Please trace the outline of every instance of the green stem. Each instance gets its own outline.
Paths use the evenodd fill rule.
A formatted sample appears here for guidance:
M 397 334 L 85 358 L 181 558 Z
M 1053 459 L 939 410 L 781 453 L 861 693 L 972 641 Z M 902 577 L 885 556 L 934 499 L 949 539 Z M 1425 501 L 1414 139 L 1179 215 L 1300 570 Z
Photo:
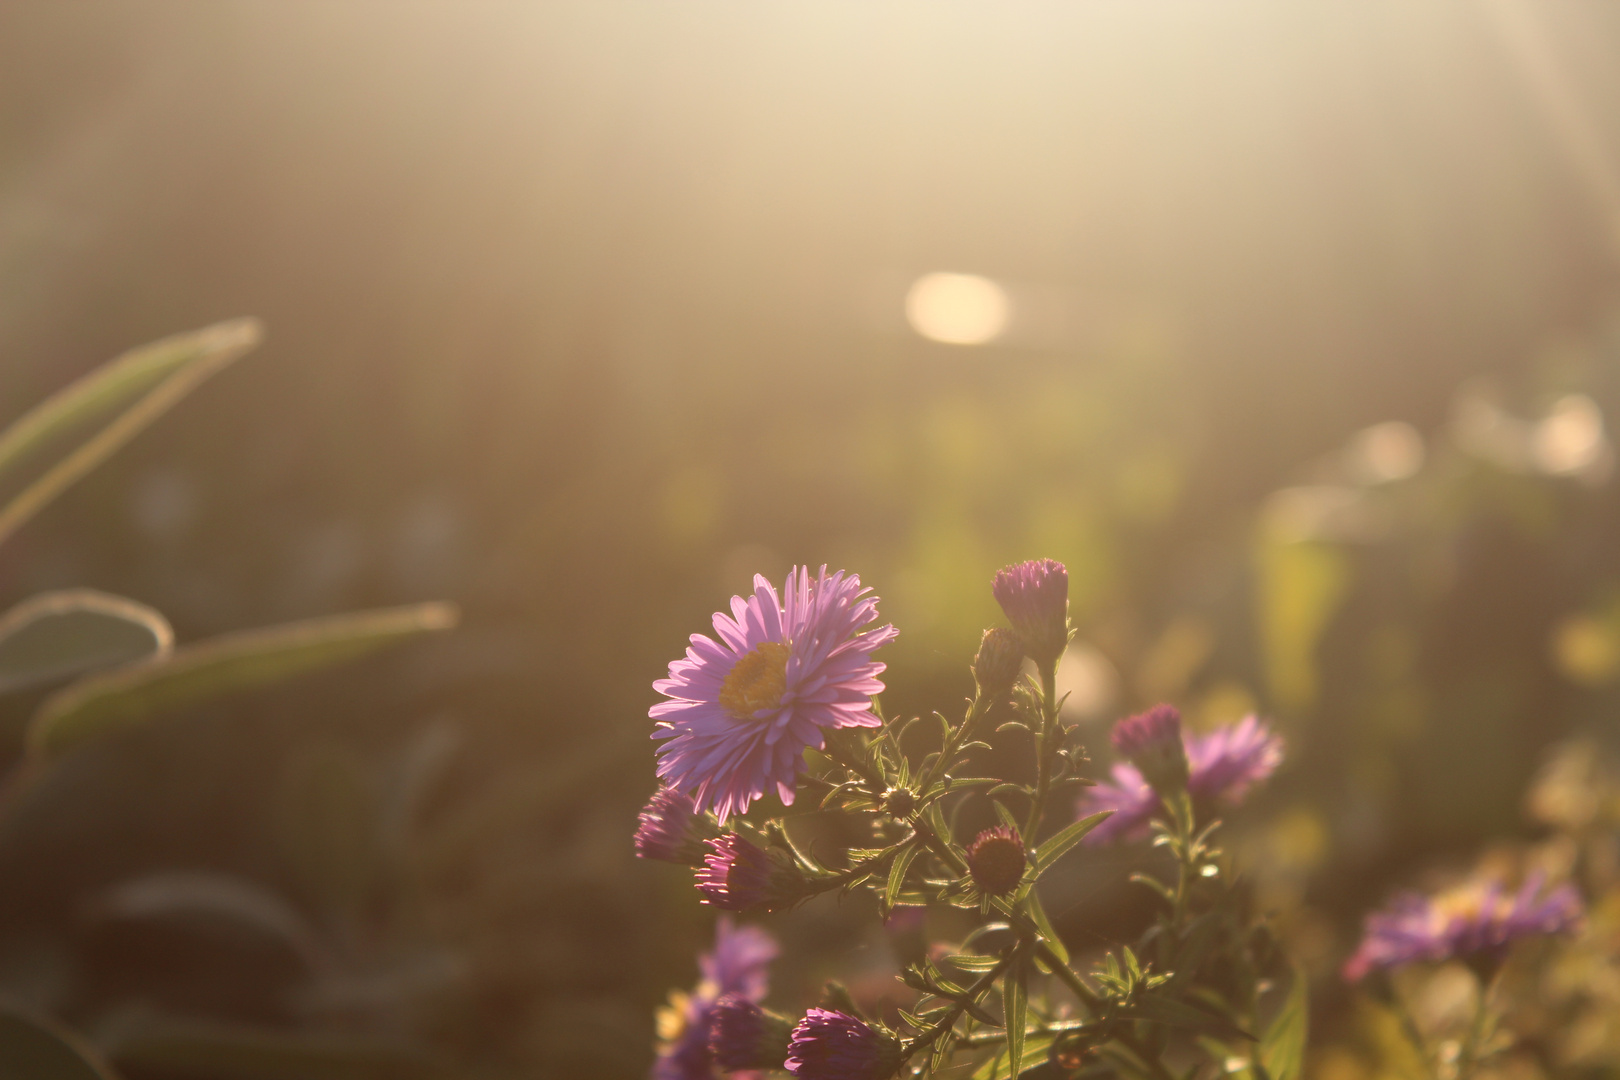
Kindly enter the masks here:
M 1040 674 L 1042 690 L 1041 724 L 1036 736 L 1037 782 L 1024 835 L 1025 842 L 1034 845 L 1043 818 L 1050 785 L 1052 760 L 1059 741 L 1055 679 L 1057 659 L 1040 662 Z
M 1173 926 L 1178 936 L 1184 927 L 1190 902 L 1190 895 L 1198 853 L 1195 849 L 1194 837 L 1195 821 L 1190 795 L 1182 790 L 1173 801 L 1168 798 L 1164 800 L 1177 832 L 1178 879 L 1173 908 Z
M 1477 978 L 1479 985 L 1476 1006 L 1467 1037 L 1459 1055 L 1457 1070 L 1457 1080 L 1469 1080 L 1480 1059 L 1490 1016 L 1490 1001 L 1496 980 L 1493 972 L 1490 976 Z
M 931 1045 L 953 1027 L 967 1009 L 969 1004 L 977 1005 L 979 1000 L 1002 974 L 1011 962 L 1014 952 L 1010 950 L 1001 957 L 996 966 L 986 971 L 968 988 L 962 999 L 956 1000 L 953 1007 L 946 1015 L 915 1038 L 905 1043 L 902 1049 L 903 1060 L 907 1060 L 918 1051 Z
M 918 786 L 919 791 L 926 791 L 940 775 L 948 771 L 955 764 L 955 757 L 960 747 L 966 742 L 971 731 L 976 728 L 978 722 L 988 710 L 989 701 L 981 695 L 976 695 L 964 720 L 952 731 L 940 753 Z

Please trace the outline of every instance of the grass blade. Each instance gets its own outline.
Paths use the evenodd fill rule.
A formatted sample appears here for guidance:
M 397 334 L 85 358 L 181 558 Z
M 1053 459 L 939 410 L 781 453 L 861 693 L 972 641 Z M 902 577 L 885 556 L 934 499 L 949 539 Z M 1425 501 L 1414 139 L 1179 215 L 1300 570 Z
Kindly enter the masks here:
M 423 634 L 451 629 L 458 619 L 453 605 L 433 603 L 335 616 L 225 635 L 172 651 L 166 658 L 87 677 L 49 696 L 32 719 L 28 732 L 29 750 L 39 758 L 52 758 L 100 735 L 138 725 L 156 715 L 219 696 L 265 686 L 299 674 L 342 663 Z
M 262 334 L 260 324 L 253 319 L 238 319 L 168 338 L 134 351 L 97 369 L 42 403 L 0 434 L 0 476 L 52 439 L 101 412 L 116 408 L 138 393 L 142 395 L 96 433 L 30 483 L 0 511 L 0 544 L 81 477 L 99 465 L 206 379 L 258 344 Z

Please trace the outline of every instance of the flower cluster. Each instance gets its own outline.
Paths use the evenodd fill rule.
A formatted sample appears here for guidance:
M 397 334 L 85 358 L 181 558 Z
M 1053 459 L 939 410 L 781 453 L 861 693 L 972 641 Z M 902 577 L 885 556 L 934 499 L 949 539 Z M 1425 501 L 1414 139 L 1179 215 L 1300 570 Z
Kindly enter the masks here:
M 1181 735 L 1187 771 L 1185 788 L 1196 802 L 1209 807 L 1238 804 L 1250 789 L 1270 777 L 1283 759 L 1283 743 L 1264 722 L 1252 716 L 1204 735 Z M 1141 838 L 1148 834 L 1149 825 L 1160 806 L 1160 797 L 1137 765 L 1123 762 L 1113 765 L 1110 779 L 1084 791 L 1077 807 L 1082 816 L 1106 811 L 1112 815 L 1090 834 L 1087 842 L 1098 843 Z M 1143 725 L 1125 720 L 1134 727 L 1125 744 L 1133 747 Z
M 975 694 L 958 722 L 941 716 L 935 743 L 913 739 L 910 721 L 884 718 L 875 700 L 884 665 L 872 655 L 897 632 L 878 623 L 877 601 L 854 574 L 793 568 L 780 594 L 765 578 L 713 619 L 716 638 L 698 635 L 655 687 L 667 699 L 652 707 L 661 787 L 642 813 L 634 844 L 643 858 L 692 866 L 698 900 L 728 912 L 775 913 L 824 894 L 868 893 L 882 917 L 920 933 L 931 909 L 955 908 L 980 922 L 959 944 L 933 946 L 899 975 L 912 996 L 886 1023 L 835 986 L 791 1017 L 765 1008 L 762 965 L 744 986 L 725 962 L 743 931 L 725 921 L 704 981 L 669 1023 L 654 1073 L 659 1080 L 709 1080 L 719 1072 L 784 1071 L 803 1080 L 878 1080 L 974 1059 L 981 1074 L 1013 1078 L 1043 1053 L 1055 1076 L 1069 1076 L 1110 1044 L 1152 1075 L 1168 1075 L 1161 1054 L 1213 1053 L 1216 1066 L 1249 1049 L 1227 1015 L 1254 1016 L 1259 993 L 1284 970 L 1232 897 L 1229 872 L 1198 814 L 1214 803 L 1231 803 L 1278 767 L 1282 743 L 1255 718 L 1214 733 L 1183 738 L 1179 713 L 1167 705 L 1119 721 L 1112 743 L 1123 758 L 1110 782 L 1089 788 L 1073 818 L 1069 786 L 1086 783 L 1084 750 L 1060 715 L 1055 672 L 1070 638 L 1067 570 L 1053 560 L 1007 566 L 990 585 L 1010 625 L 986 630 L 971 665 Z M 1158 921 L 1136 946 L 1109 951 L 1090 975 L 1077 970 L 1040 897 L 1043 875 L 1088 838 L 1132 836 L 1153 824 L 1179 865 L 1175 884 L 1138 874 L 1162 899 Z M 818 822 L 841 821 L 837 835 L 862 838 L 849 847 L 805 840 L 802 814 L 761 811 L 756 804 L 772 790 L 785 808 L 809 792 L 818 802 Z M 990 752 L 1029 756 L 1012 776 L 983 771 Z M 756 936 L 752 956 L 772 953 Z
M 1434 896 L 1406 892 L 1394 898 L 1385 909 L 1368 915 L 1364 937 L 1357 950 L 1344 965 L 1343 974 L 1350 981 L 1360 981 L 1374 971 L 1385 971 L 1416 962 L 1458 959 L 1489 969 L 1500 963 L 1511 944 L 1528 937 L 1569 933 L 1578 926 L 1584 909 L 1578 893 L 1568 883 L 1548 890 L 1541 875 L 1530 875 L 1516 892 L 1509 891 L 1500 881 L 1488 879 L 1470 881 Z
M 671 994 L 671 1003 L 660 1016 L 661 1045 L 652 1072 L 652 1080 L 697 1080 L 713 1076 L 714 1057 L 711 1045 L 716 1008 L 723 999 L 759 1002 L 768 992 L 768 966 L 780 951 L 773 937 L 756 927 L 736 927 L 723 915 L 717 925 L 714 951 L 701 957 L 699 963 L 702 979 L 692 994 Z

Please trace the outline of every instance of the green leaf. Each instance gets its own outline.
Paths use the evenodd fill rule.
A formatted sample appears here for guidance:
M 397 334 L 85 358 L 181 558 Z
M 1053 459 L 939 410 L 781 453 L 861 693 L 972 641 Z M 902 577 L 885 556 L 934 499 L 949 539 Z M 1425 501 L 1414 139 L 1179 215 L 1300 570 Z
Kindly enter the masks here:
M 1026 971 L 1022 963 L 1016 961 L 1003 979 L 1003 991 L 1005 1019 L 1010 1076 L 1017 1077 L 1023 1060 L 1027 1007 Z
M 1138 1019 L 1210 1034 L 1220 1038 L 1242 1038 L 1254 1042 L 1254 1036 L 1236 1025 L 1228 1018 L 1193 1005 L 1158 994 L 1143 997 L 1127 1008 L 1118 1011 L 1121 1018 Z
M 946 962 L 962 970 L 980 972 L 990 970 L 996 967 L 1001 961 L 1001 957 L 972 954 L 951 954 L 943 958 Z
M 342 663 L 415 637 L 452 628 L 459 617 L 453 605 L 434 603 L 342 615 L 230 634 L 180 648 L 160 660 L 87 677 L 55 693 L 44 702 L 29 724 L 29 750 L 45 758 L 54 757 L 105 734 L 139 725 L 157 715 L 223 695 L 266 686 L 303 673 Z
M 94 1052 L 83 1040 L 52 1023 L 14 1011 L 0 1011 L 0 1076 L 22 1080 L 112 1080 L 112 1074 L 97 1058 Z
M 1008 1063 L 1005 1045 L 997 1047 L 993 1054 L 981 1062 L 972 1074 L 971 1080 L 1008 1080 L 1012 1075 L 1008 1068 Z M 1029 1060 L 1046 1053 L 1055 1039 L 1054 1034 L 1047 1032 L 1028 1034 L 1024 1046 L 1024 1059 Z
M 66 677 L 164 655 L 172 648 L 172 630 L 160 612 L 137 602 L 87 588 L 41 593 L 13 607 L 0 618 L 0 694 Z
M 914 840 L 898 852 L 891 863 L 885 896 L 885 908 L 893 909 L 904 885 L 906 874 L 919 849 L 918 842 Z
M 53 395 L 0 433 L 0 477 L 62 436 L 114 410 L 122 410 L 94 434 L 43 472 L 0 510 L 0 543 L 70 486 L 104 461 L 202 382 L 257 345 L 263 333 L 257 320 L 238 319 L 167 338 L 124 354 Z
M 1291 987 L 1282 1008 L 1273 1018 L 1263 1035 L 1260 1047 L 1260 1058 L 1271 1080 L 1298 1080 L 1302 1073 L 1303 1058 L 1307 1042 L 1309 1013 L 1308 980 L 1303 969 L 1296 963 Z
M 1039 845 L 1036 850 L 1034 862 L 1037 872 L 1043 871 L 1082 840 L 1086 835 L 1114 812 L 1107 810 L 1090 815 L 1071 824 Z
M 283 899 L 253 881 L 227 874 L 205 871 L 171 871 L 152 874 L 124 881 L 104 894 L 97 907 L 104 915 L 122 919 L 199 918 L 229 921 L 281 939 L 311 970 L 320 970 L 330 962 L 326 950 L 313 927 Z
M 1070 958 L 1066 948 L 1054 930 L 1049 920 L 1037 893 L 1032 889 L 1027 896 L 1028 910 L 1046 944 L 1062 963 L 1067 964 Z

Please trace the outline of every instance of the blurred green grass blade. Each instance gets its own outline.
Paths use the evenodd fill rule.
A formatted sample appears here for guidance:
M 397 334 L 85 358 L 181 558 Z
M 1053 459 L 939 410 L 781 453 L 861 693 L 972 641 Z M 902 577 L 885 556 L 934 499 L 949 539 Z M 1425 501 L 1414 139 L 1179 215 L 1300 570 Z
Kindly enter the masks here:
M 1261 1039 L 1260 1058 L 1271 1080 L 1300 1080 L 1307 1041 L 1309 1011 L 1308 980 L 1302 967 L 1296 964 L 1294 968 L 1293 980 L 1285 1003 L 1265 1031 Z
M 424 634 L 449 630 L 459 618 L 453 604 L 433 603 L 355 613 L 229 634 L 174 650 L 164 659 L 87 677 L 49 696 L 32 719 L 28 734 L 30 751 L 44 758 L 54 757 L 96 737 L 137 725 L 157 715 L 220 696 L 272 684 L 297 675 L 348 661 Z
M 114 1080 L 114 1074 L 98 1062 L 94 1053 L 82 1040 L 57 1026 L 12 1010 L 0 1011 L 0 1077 L 34 1080 Z
M 258 344 L 263 334 L 260 324 L 254 319 L 236 319 L 162 340 L 135 350 L 91 372 L 30 411 L 0 435 L 0 479 L 55 438 L 103 413 L 122 408 L 117 416 L 29 484 L 0 511 L 0 543 L 65 490 L 104 461 L 206 379 Z
M 74 589 L 43 593 L 27 599 L 0 616 L 0 695 L 49 681 L 165 655 L 172 646 L 172 630 L 161 613 L 135 601 L 90 589 Z

